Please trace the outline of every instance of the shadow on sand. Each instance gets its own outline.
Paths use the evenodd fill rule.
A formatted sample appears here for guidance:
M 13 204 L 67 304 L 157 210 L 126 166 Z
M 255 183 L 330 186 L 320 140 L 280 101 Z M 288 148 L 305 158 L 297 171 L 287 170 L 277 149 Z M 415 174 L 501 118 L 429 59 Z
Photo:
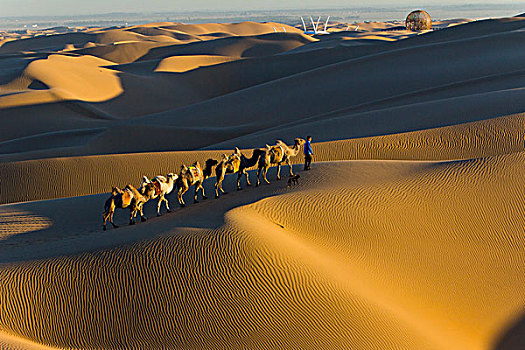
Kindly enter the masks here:
M 525 313 L 524 311 L 510 327 L 505 330 L 498 340 L 494 346 L 493 350 L 516 350 L 525 348 Z

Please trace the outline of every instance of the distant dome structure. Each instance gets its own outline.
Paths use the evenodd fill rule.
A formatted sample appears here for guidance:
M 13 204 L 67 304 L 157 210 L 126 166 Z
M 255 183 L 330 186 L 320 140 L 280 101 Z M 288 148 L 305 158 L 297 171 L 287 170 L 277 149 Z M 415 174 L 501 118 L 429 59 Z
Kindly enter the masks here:
M 415 31 L 430 30 L 432 26 L 432 21 L 430 15 L 425 11 L 421 10 L 417 10 L 410 13 L 407 17 L 405 23 L 406 28 L 410 30 Z

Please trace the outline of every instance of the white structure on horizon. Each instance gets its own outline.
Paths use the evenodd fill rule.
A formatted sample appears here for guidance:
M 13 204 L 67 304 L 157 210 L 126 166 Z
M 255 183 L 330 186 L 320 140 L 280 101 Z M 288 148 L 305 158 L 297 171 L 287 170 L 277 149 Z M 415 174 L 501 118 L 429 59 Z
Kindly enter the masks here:
M 328 23 L 330 16 L 328 16 L 325 22 L 324 26 L 324 30 L 319 30 L 320 20 L 321 22 L 321 17 L 320 15 L 316 23 L 314 23 L 314 21 L 312 17 L 310 17 L 310 18 L 312 25 L 312 29 L 314 30 L 307 30 L 307 27 L 303 18 L 302 16 L 301 19 L 303 26 L 304 30 L 304 34 L 312 35 L 323 34 L 330 34 L 327 30 Z

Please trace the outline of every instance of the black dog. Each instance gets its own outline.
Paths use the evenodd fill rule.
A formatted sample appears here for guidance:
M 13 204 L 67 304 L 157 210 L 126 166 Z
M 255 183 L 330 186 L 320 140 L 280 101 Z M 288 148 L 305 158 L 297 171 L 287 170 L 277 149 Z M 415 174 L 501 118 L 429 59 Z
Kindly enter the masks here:
M 298 182 L 299 177 L 300 179 L 300 175 L 296 174 L 297 175 L 290 176 L 289 180 L 288 181 L 288 187 L 293 186 L 291 185 L 296 185 Z

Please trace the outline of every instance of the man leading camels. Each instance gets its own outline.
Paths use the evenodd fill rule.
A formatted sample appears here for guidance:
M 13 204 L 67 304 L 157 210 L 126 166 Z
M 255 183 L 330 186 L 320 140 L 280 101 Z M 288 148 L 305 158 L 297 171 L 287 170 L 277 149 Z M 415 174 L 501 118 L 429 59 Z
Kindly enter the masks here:
M 304 170 L 310 170 L 311 163 L 313 158 L 313 151 L 311 145 L 312 136 L 307 136 L 306 141 L 304 145 L 304 151 L 305 161 Z

